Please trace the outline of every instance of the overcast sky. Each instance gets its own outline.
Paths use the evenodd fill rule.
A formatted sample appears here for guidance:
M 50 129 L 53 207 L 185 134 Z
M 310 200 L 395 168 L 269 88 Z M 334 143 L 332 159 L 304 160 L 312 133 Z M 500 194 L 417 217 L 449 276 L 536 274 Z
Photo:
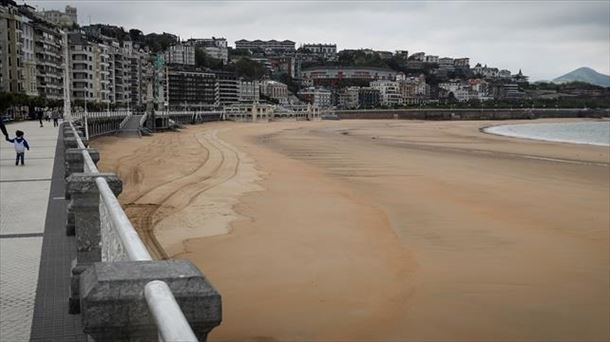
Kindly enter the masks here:
M 478 62 L 517 72 L 520 68 L 535 81 L 552 79 L 581 66 L 588 66 L 605 74 L 610 74 L 610 1 L 518 1 L 315 1 L 142 1 L 40 1 L 26 1 L 39 9 L 62 9 L 68 4 L 77 7 L 79 24 L 104 23 L 122 26 L 126 29 L 137 28 L 146 33 L 163 31 L 179 35 L 182 39 L 210 37 L 226 37 L 231 47 L 238 39 L 291 39 L 299 44 L 316 42 L 337 44 L 338 49 L 353 48 L 371 48 L 381 50 L 407 50 L 411 53 L 421 51 L 442 57 L 470 57 L 472 67 Z

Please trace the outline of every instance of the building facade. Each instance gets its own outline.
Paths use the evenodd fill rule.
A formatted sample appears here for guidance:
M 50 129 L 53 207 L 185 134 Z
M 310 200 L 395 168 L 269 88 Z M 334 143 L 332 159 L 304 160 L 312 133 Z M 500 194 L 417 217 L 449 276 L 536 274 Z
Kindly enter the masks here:
M 369 82 L 367 81 L 382 80 L 395 80 L 396 78 L 397 72 L 390 69 L 370 67 L 331 66 L 320 66 L 303 69 L 301 72 L 301 77 L 305 80 L 311 81 L 315 85 L 331 85 L 342 80 L 351 80 Z
M 165 54 L 165 63 L 170 64 L 188 65 L 195 66 L 195 47 L 189 44 L 180 43 L 169 47 Z
M 271 80 L 263 80 L 260 84 L 260 94 L 276 100 L 280 101 L 280 103 L 286 102 L 288 97 L 288 89 L 286 84 L 279 82 Z
M 330 90 L 325 89 L 321 88 L 310 87 L 299 90 L 297 94 L 299 98 L 305 102 L 309 103 L 316 107 L 321 108 L 327 108 L 332 106 L 332 94 Z
M 260 89 L 259 82 L 255 80 L 256 81 L 250 81 L 240 80 L 240 92 L 239 101 L 245 103 L 254 103 L 259 102 L 260 98 Z
M 210 38 L 189 39 L 186 43 L 193 46 L 196 48 L 202 48 L 209 57 L 220 60 L 225 64 L 229 63 L 228 62 L 228 49 L 227 40 L 224 38 L 218 38 L 214 37 Z
M 74 27 L 73 26 L 78 23 L 77 16 L 77 8 L 70 6 L 65 6 L 65 13 L 57 10 L 53 10 L 43 11 L 41 13 L 44 18 L 49 21 L 56 25 L 68 28 Z
M 370 82 L 370 87 L 379 91 L 380 95 L 380 101 L 381 105 L 391 107 L 399 106 L 403 104 L 403 100 L 400 91 L 399 82 L 395 81 L 385 80 L 379 80 L 377 81 Z
M 167 66 L 165 72 L 164 95 L 163 97 L 169 110 L 198 110 L 216 108 L 220 106 L 219 86 L 214 73 L 207 72 L 193 68 L 189 68 L 177 66 Z
M 315 55 L 325 60 L 332 61 L 336 60 L 337 56 L 337 49 L 336 44 L 305 44 L 301 48 L 306 52 Z
M 235 42 L 236 49 L 243 49 L 252 51 L 255 50 L 261 50 L 268 53 L 286 53 L 295 51 L 295 42 L 288 40 L 281 41 L 273 40 L 266 41 L 258 40 L 251 41 L 243 39 Z

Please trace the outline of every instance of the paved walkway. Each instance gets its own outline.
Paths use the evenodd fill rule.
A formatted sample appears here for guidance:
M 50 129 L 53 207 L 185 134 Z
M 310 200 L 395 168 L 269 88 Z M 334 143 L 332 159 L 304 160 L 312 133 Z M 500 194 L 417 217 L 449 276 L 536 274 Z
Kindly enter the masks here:
M 0 140 L 0 341 L 16 341 L 43 340 L 48 341 L 79 340 L 79 316 L 67 315 L 67 292 L 69 288 L 69 262 L 75 253 L 73 238 L 65 236 L 65 201 L 63 197 L 63 152 L 57 145 L 59 129 L 48 122 L 42 129 L 37 121 L 27 121 L 6 125 L 12 138 L 16 129 L 25 131 L 25 137 L 32 149 L 25 154 L 25 166 L 14 166 L 15 153 L 12 144 Z M 56 155 L 62 159 L 56 161 Z

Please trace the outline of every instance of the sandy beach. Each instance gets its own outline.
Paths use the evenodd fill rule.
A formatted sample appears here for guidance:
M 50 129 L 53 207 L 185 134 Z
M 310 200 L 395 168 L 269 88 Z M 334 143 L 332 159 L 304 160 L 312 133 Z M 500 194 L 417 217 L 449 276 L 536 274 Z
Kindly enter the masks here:
M 156 258 L 188 258 L 201 269 L 223 295 L 223 322 L 208 338 L 212 341 L 606 341 L 610 340 L 610 264 L 609 247 L 610 213 L 610 149 L 606 147 L 537 141 L 496 136 L 479 132 L 485 126 L 515 122 L 344 121 L 252 123 L 211 123 L 137 139 L 109 137 L 97 139 L 91 144 L 101 152 L 100 170 L 117 172 L 125 185 L 119 199 Z

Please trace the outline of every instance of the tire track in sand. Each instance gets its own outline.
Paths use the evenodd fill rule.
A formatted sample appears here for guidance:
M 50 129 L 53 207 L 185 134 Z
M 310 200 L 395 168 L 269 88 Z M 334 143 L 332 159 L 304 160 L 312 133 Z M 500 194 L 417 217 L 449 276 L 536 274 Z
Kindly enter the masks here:
M 217 137 L 219 130 L 214 130 L 196 134 L 195 137 L 202 147 L 208 151 L 208 159 L 191 173 L 160 185 L 138 196 L 136 200 L 126 205 L 126 210 L 133 221 L 144 242 L 155 259 L 167 259 L 168 255 L 156 237 L 154 231 L 155 226 L 169 216 L 182 210 L 191 204 L 201 194 L 233 178 L 237 173 L 240 161 L 237 151 Z

